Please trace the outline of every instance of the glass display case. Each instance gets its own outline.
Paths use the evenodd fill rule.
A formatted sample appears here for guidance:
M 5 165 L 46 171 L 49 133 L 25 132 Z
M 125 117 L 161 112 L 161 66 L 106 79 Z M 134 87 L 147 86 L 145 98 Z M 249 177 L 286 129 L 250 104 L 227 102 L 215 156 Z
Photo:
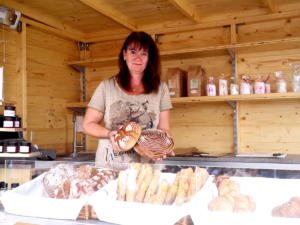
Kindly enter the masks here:
M 188 221 L 192 224 L 199 224 L 206 219 L 213 223 L 228 219 L 234 224 L 245 220 L 260 223 L 267 223 L 279 221 L 289 224 L 298 223 L 300 219 L 300 172 L 297 168 L 287 165 L 285 169 L 267 168 L 258 164 L 256 168 L 250 168 L 245 164 L 239 163 L 240 167 L 228 166 L 202 166 L 188 165 L 187 161 L 183 165 L 175 162 L 154 164 L 125 163 L 121 164 L 116 163 L 95 165 L 94 162 L 48 161 L 30 161 L 6 160 L 2 182 L 8 183 L 6 193 L 2 193 L 1 198 L 5 212 L 16 215 L 46 218 L 51 218 L 55 220 L 77 219 L 79 223 L 96 224 L 174 224 L 181 220 Z M 63 176 L 61 171 L 53 175 L 56 179 L 56 184 L 61 194 L 59 198 L 57 194 L 52 196 L 47 192 L 48 178 L 50 171 L 62 165 L 72 166 L 74 173 L 67 176 L 62 182 L 57 181 Z M 102 185 L 90 189 L 82 184 L 91 182 L 96 173 L 102 182 L 95 183 Z M 10 202 L 18 200 L 18 207 L 12 207 Z M 46 205 L 42 212 L 38 209 L 41 204 Z M 108 171 L 113 173 L 109 180 L 106 176 Z M 80 183 L 76 179 L 86 180 Z M 30 210 L 23 210 L 27 206 Z M 153 216 L 149 218 L 149 211 Z M 78 193 L 74 194 L 75 188 Z M 84 173 L 79 174 L 79 170 Z

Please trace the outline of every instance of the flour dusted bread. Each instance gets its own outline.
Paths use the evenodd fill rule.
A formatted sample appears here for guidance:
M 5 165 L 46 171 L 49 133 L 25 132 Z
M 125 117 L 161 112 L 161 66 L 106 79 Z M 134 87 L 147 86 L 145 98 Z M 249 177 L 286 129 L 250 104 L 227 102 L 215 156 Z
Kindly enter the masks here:
M 135 151 L 142 156 L 147 158 L 154 159 L 159 158 L 173 151 L 174 147 L 174 143 L 172 138 L 167 135 L 164 131 L 152 129 L 151 130 L 147 130 L 143 131 L 139 139 L 135 145 L 134 148 Z
M 74 175 L 75 180 L 77 178 L 78 178 L 82 180 L 89 179 L 91 178 L 98 173 L 97 168 L 93 167 L 89 165 L 84 165 L 82 166 L 78 169 Z
M 77 168 L 75 165 L 71 164 L 59 164 L 50 169 L 46 174 L 43 179 L 43 184 L 46 191 L 49 196 L 49 197 L 53 198 L 55 197 L 55 193 L 54 193 L 56 188 L 61 186 L 63 182 L 67 180 L 72 176 L 73 176 L 77 169 Z
M 217 196 L 217 197 L 213 199 L 209 206 L 209 210 L 213 211 L 214 212 L 233 212 L 233 208 L 234 209 L 232 201 L 235 201 L 225 196 Z
M 142 130 L 141 126 L 137 123 L 133 122 L 127 122 L 119 129 L 117 134 L 115 136 L 115 144 L 117 148 L 121 151 L 127 151 L 133 148 L 136 143 L 138 140 L 141 134 Z
M 272 216 L 277 217 L 295 218 L 300 218 L 300 208 L 299 197 L 294 197 L 292 198 L 291 198 L 290 202 L 285 203 L 282 205 L 275 207 L 272 211 Z

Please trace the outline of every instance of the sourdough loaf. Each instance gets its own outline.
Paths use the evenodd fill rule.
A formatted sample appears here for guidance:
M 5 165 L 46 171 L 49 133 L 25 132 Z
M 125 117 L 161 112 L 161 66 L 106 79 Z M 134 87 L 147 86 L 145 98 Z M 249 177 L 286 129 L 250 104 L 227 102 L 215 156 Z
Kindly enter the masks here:
M 135 145 L 141 134 L 142 130 L 141 126 L 137 123 L 133 122 L 127 122 L 119 129 L 117 134 L 115 136 L 115 144 L 119 151 L 127 151 L 133 148 L 134 144 Z

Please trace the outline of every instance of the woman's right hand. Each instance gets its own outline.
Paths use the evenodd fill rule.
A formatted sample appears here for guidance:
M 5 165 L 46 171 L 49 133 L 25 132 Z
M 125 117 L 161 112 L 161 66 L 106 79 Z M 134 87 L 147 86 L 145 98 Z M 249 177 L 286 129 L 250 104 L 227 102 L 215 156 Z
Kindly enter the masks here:
M 115 143 L 115 135 L 119 132 L 117 131 L 110 131 L 108 136 L 112 144 L 114 151 L 119 151 L 116 146 Z

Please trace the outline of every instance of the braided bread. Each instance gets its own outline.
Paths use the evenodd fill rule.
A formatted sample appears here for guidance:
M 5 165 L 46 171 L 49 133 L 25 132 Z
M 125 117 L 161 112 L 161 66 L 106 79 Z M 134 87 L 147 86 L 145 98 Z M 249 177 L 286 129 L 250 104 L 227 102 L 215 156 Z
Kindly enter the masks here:
M 172 138 L 170 137 L 164 132 L 160 130 L 156 130 L 152 129 L 153 130 L 146 130 L 142 132 L 141 136 L 135 145 L 134 148 L 135 151 L 142 156 L 147 158 L 154 159 L 159 158 L 171 152 L 174 148 L 174 143 Z
M 115 136 L 115 144 L 119 151 L 127 151 L 133 148 L 133 147 L 139 138 L 141 134 L 142 130 L 141 126 L 137 123 L 133 122 L 127 122 L 119 129 L 117 134 Z

